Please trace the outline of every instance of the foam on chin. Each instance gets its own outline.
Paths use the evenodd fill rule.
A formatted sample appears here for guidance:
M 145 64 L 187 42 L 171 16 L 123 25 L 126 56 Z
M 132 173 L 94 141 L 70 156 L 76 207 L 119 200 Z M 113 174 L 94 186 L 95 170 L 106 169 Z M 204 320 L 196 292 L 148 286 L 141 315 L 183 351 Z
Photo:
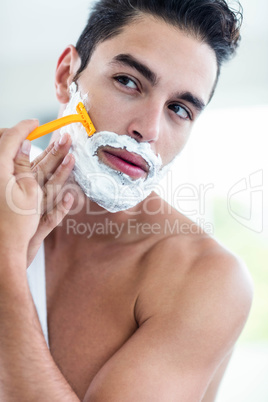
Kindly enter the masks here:
M 151 193 L 158 182 L 162 179 L 165 169 L 161 169 L 162 163 L 160 155 L 156 156 L 152 151 L 149 143 L 139 143 L 135 140 L 127 135 L 119 135 L 115 133 L 106 131 L 95 133 L 92 137 L 88 137 L 86 131 L 81 123 L 75 123 L 61 129 L 61 133 L 68 132 L 72 138 L 72 146 L 70 152 L 74 154 L 76 162 L 73 173 L 76 181 L 80 186 L 86 195 L 93 201 L 110 212 L 117 212 L 128 209 L 133 207 L 142 201 Z M 115 170 L 100 161 L 97 155 L 97 150 L 104 146 L 110 146 L 116 148 L 120 148 L 139 155 L 146 161 L 149 166 L 149 171 L 147 177 L 136 180 L 121 172 Z M 70 87 L 71 98 L 65 110 L 64 115 L 76 113 L 76 105 L 81 101 L 85 103 L 87 96 L 82 97 L 76 88 L 76 84 L 72 83 Z

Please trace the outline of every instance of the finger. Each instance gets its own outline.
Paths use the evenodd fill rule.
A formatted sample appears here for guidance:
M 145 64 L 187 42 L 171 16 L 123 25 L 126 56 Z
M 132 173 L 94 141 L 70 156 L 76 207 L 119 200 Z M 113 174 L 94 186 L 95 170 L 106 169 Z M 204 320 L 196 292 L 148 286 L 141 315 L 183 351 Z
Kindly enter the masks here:
M 47 236 L 55 227 L 59 225 L 65 216 L 67 215 L 71 208 L 73 204 L 74 200 L 74 196 L 69 192 L 65 193 L 67 194 L 63 194 L 63 196 L 49 213 L 43 215 L 42 219 L 41 217 L 40 228 L 37 229 L 40 230 L 40 234 Z
M 0 138 L 1 136 L 3 133 L 3 132 L 7 130 L 7 128 L 0 128 Z
M 0 141 L 0 159 L 7 159 L 11 160 L 14 159 L 23 141 L 38 125 L 38 120 L 34 119 L 26 120 L 22 121 L 15 126 L 9 129 L 4 130 L 1 136 Z
M 14 174 L 17 175 L 24 172 L 31 173 L 31 167 L 30 163 L 29 158 L 31 147 L 31 142 L 28 140 L 24 140 L 16 155 L 14 159 Z M 32 177 L 34 177 L 33 174 Z
M 71 154 L 67 154 L 61 164 L 55 172 L 47 182 L 43 188 L 44 197 L 43 200 L 43 205 L 42 210 L 47 212 L 51 210 L 54 206 L 55 201 L 61 192 L 64 185 L 66 181 L 70 175 L 75 163 L 75 157 Z
M 42 187 L 49 178 L 49 173 L 44 171 L 44 173 L 40 163 L 43 161 L 52 149 L 54 147 L 54 143 L 51 143 L 40 155 L 31 162 L 31 169 L 38 184 Z M 54 172 L 51 172 L 50 177 L 51 175 Z M 45 162 L 44 165 L 45 167 Z
M 21 147 L 17 153 L 14 159 L 14 173 L 17 182 L 21 189 L 25 190 L 28 194 L 37 195 L 41 190 L 38 184 L 35 179 L 33 174 L 31 171 L 29 157 L 31 146 L 31 142 L 28 140 L 24 140 Z
M 28 259 L 28 265 L 31 263 L 43 241 L 54 228 L 59 225 L 64 218 L 68 213 L 73 205 L 74 199 L 73 195 L 70 193 L 66 193 L 60 201 L 49 213 L 44 215 L 41 219 L 36 233 L 29 243 L 27 261 Z
M 40 154 L 31 162 L 31 168 L 34 169 L 36 165 L 38 165 L 47 155 L 51 150 L 53 148 L 54 144 L 54 142 L 50 144 L 49 144 L 47 148 Z
M 36 179 L 41 186 L 45 183 L 56 170 L 62 162 L 64 158 L 68 153 L 71 145 L 71 138 L 69 134 L 65 134 L 59 138 L 55 143 L 50 145 L 34 162 L 32 169 L 35 175 Z

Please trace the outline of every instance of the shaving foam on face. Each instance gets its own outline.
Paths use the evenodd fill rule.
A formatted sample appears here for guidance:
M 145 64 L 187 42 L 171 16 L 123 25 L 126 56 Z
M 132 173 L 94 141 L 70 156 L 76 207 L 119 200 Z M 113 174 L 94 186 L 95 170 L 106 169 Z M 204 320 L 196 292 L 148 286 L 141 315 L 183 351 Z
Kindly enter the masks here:
M 102 207 L 113 213 L 128 209 L 133 207 L 145 199 L 151 193 L 162 178 L 167 169 L 161 169 L 162 163 L 160 155 L 156 156 L 151 149 L 149 143 L 139 143 L 135 140 L 127 135 L 119 135 L 115 133 L 106 131 L 98 132 L 89 138 L 85 129 L 81 123 L 75 123 L 61 129 L 61 133 L 68 132 L 72 138 L 72 146 L 70 151 L 75 157 L 74 178 L 88 197 Z M 110 146 L 114 148 L 120 148 L 139 155 L 146 161 L 149 167 L 149 171 L 146 178 L 142 178 L 135 180 L 126 174 L 115 170 L 100 161 L 97 155 L 98 148 L 105 146 Z M 70 100 L 64 112 L 64 116 L 75 113 L 77 104 L 86 101 L 87 96 L 81 97 L 80 93 L 77 89 L 76 84 L 72 83 L 70 87 Z

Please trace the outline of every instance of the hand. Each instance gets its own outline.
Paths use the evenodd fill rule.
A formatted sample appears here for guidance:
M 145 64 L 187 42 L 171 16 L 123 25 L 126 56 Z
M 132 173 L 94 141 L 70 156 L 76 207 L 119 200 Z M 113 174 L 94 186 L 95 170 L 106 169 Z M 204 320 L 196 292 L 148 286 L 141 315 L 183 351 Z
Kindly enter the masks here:
M 43 191 L 43 197 L 41 209 L 41 216 L 37 230 L 30 242 L 28 252 L 28 266 L 35 256 L 41 244 L 47 235 L 59 224 L 69 211 L 73 203 L 74 197 L 70 192 L 64 192 L 64 185 L 74 166 L 75 161 L 73 155 L 68 153 L 71 145 L 71 137 L 66 133 L 62 137 L 51 144 L 32 162 L 31 169 L 34 174 L 37 181 Z
M 25 254 L 29 265 L 44 238 L 63 218 L 69 210 L 73 202 L 73 195 L 66 193 L 60 200 L 58 196 L 64 183 L 69 175 L 74 165 L 74 157 L 70 155 L 63 160 L 69 149 L 71 142 L 69 137 L 60 152 L 60 144 L 53 144 L 31 165 L 29 161 L 30 144 L 28 140 L 24 141 L 27 136 L 39 123 L 34 120 L 27 120 L 21 122 L 11 129 L 0 129 L 0 233 L 1 249 L 13 256 L 15 251 Z M 51 188 L 56 189 L 51 197 Z M 50 170 L 50 176 L 46 173 Z M 46 169 L 42 170 L 46 164 Z

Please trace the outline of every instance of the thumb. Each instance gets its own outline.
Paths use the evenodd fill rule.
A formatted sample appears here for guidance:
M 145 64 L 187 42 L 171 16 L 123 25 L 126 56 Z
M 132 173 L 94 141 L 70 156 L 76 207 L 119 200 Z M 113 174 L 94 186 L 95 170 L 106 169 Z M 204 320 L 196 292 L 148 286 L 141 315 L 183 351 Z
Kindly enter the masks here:
M 17 175 L 21 173 L 31 172 L 31 167 L 29 158 L 31 147 L 31 142 L 28 140 L 24 140 L 14 159 L 14 174 Z
M 29 156 L 31 148 L 31 142 L 28 140 L 24 140 L 20 148 L 15 157 L 14 162 L 14 175 L 19 186 L 27 192 L 28 194 L 38 198 L 38 203 L 41 203 L 42 196 L 42 192 L 37 182 L 31 169 L 31 165 L 30 163 Z
M 4 132 L 5 130 L 6 132 L 6 128 L 0 128 L 0 137 Z

